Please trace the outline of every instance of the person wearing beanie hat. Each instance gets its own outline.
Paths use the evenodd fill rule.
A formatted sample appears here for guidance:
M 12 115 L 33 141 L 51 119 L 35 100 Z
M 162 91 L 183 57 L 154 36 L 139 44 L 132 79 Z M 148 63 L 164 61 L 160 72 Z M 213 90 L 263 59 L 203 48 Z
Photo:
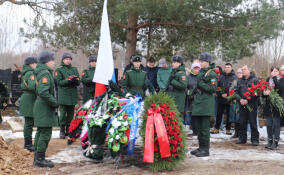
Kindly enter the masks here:
M 169 96 L 173 97 L 180 113 L 184 112 L 185 101 L 185 97 L 186 97 L 185 91 L 187 87 L 187 79 L 185 71 L 185 65 L 183 64 L 184 58 L 181 56 L 173 56 L 172 59 L 172 71 L 166 88 L 166 92 Z
M 83 72 L 81 74 L 81 79 L 84 86 L 83 95 L 83 103 L 84 103 L 90 99 L 92 99 L 94 98 L 95 90 L 95 83 L 92 81 L 93 79 L 96 68 L 96 63 L 97 59 L 96 56 L 89 56 L 88 58 L 89 62 L 89 66 L 88 69 L 83 70 Z
M 192 106 L 192 117 L 195 121 L 195 126 L 197 127 L 199 146 L 199 148 L 190 153 L 198 157 L 202 157 L 209 156 L 210 134 L 210 116 L 214 116 L 215 112 L 215 99 L 214 95 L 216 91 L 217 87 L 217 76 L 214 70 L 216 64 L 212 63 L 212 56 L 207 53 L 203 53 L 199 55 L 199 60 L 201 68 L 198 74 L 197 79 L 196 90 L 193 90 L 193 98 L 194 98 Z
M 131 69 L 126 71 L 123 76 L 121 83 L 122 84 L 123 94 L 127 96 L 129 95 L 133 95 L 134 96 L 138 94 L 140 94 L 143 99 L 145 97 L 145 93 L 148 88 L 151 93 L 154 93 L 155 90 L 150 81 L 149 81 L 147 77 L 147 73 L 145 72 L 141 66 L 141 63 L 142 57 L 137 55 L 135 55 L 131 57 L 132 62 Z
M 192 118 L 192 113 L 191 115 L 192 107 L 192 103 L 189 103 L 190 97 L 192 91 L 196 85 L 197 81 L 197 76 L 201 68 L 200 64 L 199 62 L 196 62 L 192 63 L 190 72 L 188 76 L 187 77 L 188 80 L 187 89 L 186 103 L 185 108 L 186 113 L 183 115 L 183 119 L 184 125 L 191 125 L 191 126 L 193 133 L 193 134 L 197 135 L 197 132 L 196 127 L 194 122 L 194 118 Z
M 157 83 L 159 87 L 160 91 L 164 92 L 166 89 L 166 85 L 167 87 L 168 80 L 171 74 L 172 68 L 173 67 L 169 66 L 166 60 L 166 58 L 165 60 L 164 58 L 159 61 L 159 67 L 160 67 L 157 73 Z
M 48 51 L 44 51 L 40 53 L 39 62 L 35 70 L 36 90 L 37 97 L 35 101 L 33 110 L 34 120 L 34 125 L 37 126 L 37 131 L 35 137 L 35 142 L 34 165 L 40 167 L 48 167 L 52 168 L 55 165 L 50 161 L 45 160 L 45 154 L 52 135 L 52 126 L 58 126 L 58 118 L 55 111 L 58 106 L 57 101 L 55 97 L 55 86 L 54 79 L 52 74 L 55 64 L 54 58 L 54 54 Z
M 24 61 L 23 70 L 22 68 L 21 76 L 22 74 L 21 88 L 24 92 L 21 96 L 20 107 L 19 111 L 21 116 L 24 116 L 25 120 L 23 134 L 24 132 L 24 148 L 32 152 L 34 151 L 34 147 L 32 143 L 32 135 L 34 123 L 34 120 L 33 109 L 36 98 L 35 85 L 36 87 L 35 80 L 35 76 L 34 69 L 35 71 L 37 65 L 37 61 L 36 57 L 28 56 Z
M 65 138 L 68 134 L 68 130 L 74 114 L 74 108 L 77 103 L 78 99 L 78 95 L 77 88 L 80 84 L 80 79 L 78 71 L 76 67 L 72 67 L 72 58 L 71 54 L 65 52 L 62 56 L 61 67 L 57 68 L 55 72 L 55 78 L 58 88 L 58 102 L 60 106 L 59 108 L 60 110 L 59 122 L 60 128 L 60 139 L 65 139 Z

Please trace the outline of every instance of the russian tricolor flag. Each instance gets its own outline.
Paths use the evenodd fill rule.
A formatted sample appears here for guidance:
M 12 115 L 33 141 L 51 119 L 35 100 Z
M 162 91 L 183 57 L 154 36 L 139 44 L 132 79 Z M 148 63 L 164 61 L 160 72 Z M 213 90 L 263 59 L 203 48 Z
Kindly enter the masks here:
M 104 93 L 106 90 L 106 85 L 108 85 L 109 80 L 116 82 L 115 80 L 115 76 L 113 59 L 111 41 L 109 26 L 108 16 L 107 11 L 107 0 L 105 0 L 104 3 L 102 18 L 101 24 L 100 35 L 99 48 L 98 52 L 97 63 L 95 73 L 93 78 L 93 82 L 96 82 L 95 97 L 100 95 Z

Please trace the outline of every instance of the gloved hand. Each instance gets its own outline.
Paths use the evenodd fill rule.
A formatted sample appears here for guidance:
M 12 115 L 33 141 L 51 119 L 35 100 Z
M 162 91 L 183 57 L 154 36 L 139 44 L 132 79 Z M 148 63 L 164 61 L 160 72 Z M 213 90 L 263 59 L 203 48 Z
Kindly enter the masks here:
M 168 86 L 168 91 L 173 91 L 174 89 L 175 88 L 171 85 Z

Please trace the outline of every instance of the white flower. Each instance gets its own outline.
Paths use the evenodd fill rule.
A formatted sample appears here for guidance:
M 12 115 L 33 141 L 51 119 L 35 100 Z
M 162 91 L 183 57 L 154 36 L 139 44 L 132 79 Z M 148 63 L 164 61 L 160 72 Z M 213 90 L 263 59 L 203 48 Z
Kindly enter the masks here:
M 123 116 L 121 116 L 120 115 L 119 120 L 123 120 Z
M 117 121 L 118 122 L 113 123 L 114 128 L 119 128 L 117 127 L 121 126 L 121 122 Z
M 117 134 L 115 137 L 116 140 L 119 140 L 120 138 L 119 134 L 118 136 Z
M 114 118 L 112 122 L 115 123 L 117 122 L 117 118 Z
M 107 114 L 103 116 L 103 119 L 108 119 L 109 118 L 109 114 L 108 116 Z
M 124 126 L 128 126 L 128 122 L 126 120 L 123 124 Z
M 110 137 L 109 142 L 113 142 L 113 138 L 111 138 Z
M 110 134 L 113 134 L 114 132 L 114 128 L 111 128 L 109 131 Z

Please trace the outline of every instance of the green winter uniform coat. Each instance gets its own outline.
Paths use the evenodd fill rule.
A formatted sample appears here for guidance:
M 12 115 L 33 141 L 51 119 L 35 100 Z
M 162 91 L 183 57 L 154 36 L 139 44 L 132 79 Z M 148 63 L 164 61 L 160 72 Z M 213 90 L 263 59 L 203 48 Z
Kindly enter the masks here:
M 33 109 L 36 98 L 35 88 L 36 89 L 34 70 L 28 65 L 24 65 L 22 71 L 22 78 L 21 87 L 24 92 L 21 97 L 20 104 L 20 115 L 22 116 L 29 117 L 33 117 Z
M 84 85 L 83 102 L 85 102 L 90 99 L 93 98 L 94 98 L 95 88 L 95 84 L 96 83 L 92 82 L 94 76 L 95 70 L 97 68 L 89 66 L 89 69 L 85 69 L 82 73 L 81 78 L 82 82 Z
M 77 83 L 74 84 L 67 78 L 73 75 L 79 77 L 79 75 L 78 71 L 76 67 L 72 67 L 71 65 L 67 66 L 62 62 L 61 63 L 61 67 L 55 70 L 55 77 L 58 87 L 58 103 L 61 105 L 76 105 L 77 103 L 78 98 L 77 87 L 78 86 L 80 85 L 80 81 L 78 79 Z
M 58 118 L 55 113 L 55 110 L 58 106 L 58 104 L 55 97 L 54 96 L 55 92 L 54 91 L 55 86 L 54 81 L 52 74 L 52 72 L 45 64 L 39 63 L 38 62 L 37 67 L 35 70 L 36 80 L 37 81 L 36 90 L 37 98 L 34 105 L 34 122 L 35 126 L 40 127 L 47 127 L 58 126 Z
M 161 91 L 165 91 L 166 87 L 167 86 L 170 75 L 171 75 L 172 67 L 167 67 L 169 68 L 161 68 L 158 70 L 157 77 L 157 83 Z
M 173 69 L 172 68 L 171 76 L 170 76 L 166 91 L 168 95 L 174 98 L 175 103 L 177 106 L 179 112 L 184 112 L 186 93 L 185 93 L 187 86 L 187 79 L 185 71 L 185 65 L 183 64 L 178 67 L 179 68 Z M 171 86 L 171 88 L 168 87 Z
M 122 82 L 123 93 L 125 94 L 129 93 L 133 95 L 140 94 L 144 99 L 146 89 L 149 88 L 150 92 L 154 92 L 155 91 L 154 88 L 149 80 L 148 80 L 146 72 L 141 69 L 141 66 L 139 69 L 135 69 L 134 66 L 131 66 L 131 69 L 125 72 Z
M 215 112 L 215 97 L 212 95 L 216 92 L 217 84 L 217 75 L 214 70 L 215 66 L 214 62 L 210 64 L 208 68 L 202 68 L 199 73 L 197 77 L 197 81 L 201 79 L 202 79 L 197 85 L 198 91 L 196 95 L 194 97 L 192 112 L 192 116 L 214 116 Z

